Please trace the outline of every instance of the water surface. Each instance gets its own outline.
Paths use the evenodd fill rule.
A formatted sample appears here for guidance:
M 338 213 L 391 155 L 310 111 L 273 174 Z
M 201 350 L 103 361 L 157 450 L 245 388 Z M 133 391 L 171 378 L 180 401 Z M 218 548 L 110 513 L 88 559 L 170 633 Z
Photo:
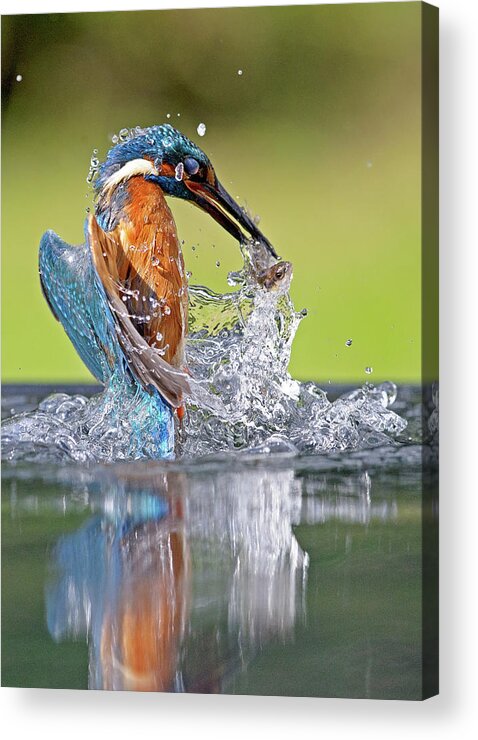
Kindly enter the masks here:
M 147 461 L 100 464 L 8 463 L 3 465 L 2 685 L 67 688 L 93 688 L 282 695 L 420 699 L 422 692 L 422 446 L 410 443 L 324 455 L 260 454 L 231 455 L 164 463 Z M 4 415 L 34 408 L 46 389 L 11 387 L 4 392 Z M 419 390 L 400 387 L 396 408 L 412 427 L 420 417 Z

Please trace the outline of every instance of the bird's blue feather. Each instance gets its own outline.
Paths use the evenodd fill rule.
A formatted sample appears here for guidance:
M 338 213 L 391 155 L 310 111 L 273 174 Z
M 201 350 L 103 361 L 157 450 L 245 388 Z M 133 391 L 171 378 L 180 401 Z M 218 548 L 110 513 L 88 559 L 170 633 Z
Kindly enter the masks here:
M 43 235 L 40 245 L 39 265 L 43 291 L 53 313 L 63 327 L 79 355 L 93 375 L 109 389 L 104 397 L 104 408 L 110 408 L 115 416 L 127 407 L 131 432 L 132 455 L 137 456 L 140 449 L 148 456 L 169 457 L 173 454 L 174 436 L 174 422 L 172 409 L 155 389 L 144 389 L 132 374 L 118 340 L 115 321 L 102 285 L 93 262 L 86 230 L 86 243 L 80 246 L 70 246 L 51 230 Z
M 55 316 L 62 325 L 84 363 L 92 373 L 100 382 L 105 383 L 112 371 L 107 356 L 108 351 L 114 357 L 113 330 L 111 316 L 103 291 L 98 289 L 98 281 L 88 245 L 72 246 L 63 241 L 56 233 L 50 230 L 43 235 L 40 245 L 39 265 L 42 287 L 49 304 Z

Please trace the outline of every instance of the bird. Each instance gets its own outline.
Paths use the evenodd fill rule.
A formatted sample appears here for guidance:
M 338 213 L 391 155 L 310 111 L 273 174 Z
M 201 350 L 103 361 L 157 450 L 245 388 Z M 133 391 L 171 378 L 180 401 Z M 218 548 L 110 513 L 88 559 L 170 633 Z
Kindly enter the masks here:
M 188 316 L 188 285 L 183 256 L 175 222 L 165 197 L 179 198 L 196 206 L 211 216 L 241 245 L 250 240 L 261 245 L 274 261 L 279 259 L 274 248 L 255 223 L 222 186 L 208 157 L 194 142 L 168 123 L 144 128 L 137 126 L 115 141 L 102 163 L 96 159 L 92 177 L 96 207 L 85 219 L 85 242 L 79 246 L 68 245 L 52 230 L 46 231 L 40 242 L 39 269 L 42 292 L 55 318 L 60 322 L 80 357 L 97 380 L 104 385 L 112 382 L 132 388 L 139 397 L 147 400 L 157 417 L 159 457 L 173 456 L 174 411 L 180 420 L 184 414 L 184 402 L 190 388 L 185 356 Z

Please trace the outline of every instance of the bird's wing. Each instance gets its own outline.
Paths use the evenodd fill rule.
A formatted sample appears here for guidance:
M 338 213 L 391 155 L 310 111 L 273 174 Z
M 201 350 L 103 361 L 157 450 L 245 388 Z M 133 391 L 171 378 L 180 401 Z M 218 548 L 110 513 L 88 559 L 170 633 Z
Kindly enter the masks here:
M 145 389 L 155 388 L 166 401 L 174 407 L 180 407 L 184 401 L 184 395 L 189 393 L 189 384 L 186 374 L 174 368 L 165 361 L 158 350 L 150 346 L 135 326 L 122 298 L 121 284 L 118 275 L 116 257 L 117 246 L 114 240 L 102 230 L 94 216 L 90 216 L 88 223 L 88 241 L 98 280 L 104 292 L 115 323 L 116 335 L 131 372 Z
M 99 294 L 94 294 L 94 269 L 89 251 L 86 245 L 72 246 L 63 241 L 57 234 L 50 230 L 43 235 L 40 243 L 39 258 L 40 281 L 43 293 L 54 316 L 62 325 L 81 358 L 95 377 L 101 382 L 105 382 L 114 364 L 113 350 L 111 338 L 115 335 L 108 326 L 104 298 Z

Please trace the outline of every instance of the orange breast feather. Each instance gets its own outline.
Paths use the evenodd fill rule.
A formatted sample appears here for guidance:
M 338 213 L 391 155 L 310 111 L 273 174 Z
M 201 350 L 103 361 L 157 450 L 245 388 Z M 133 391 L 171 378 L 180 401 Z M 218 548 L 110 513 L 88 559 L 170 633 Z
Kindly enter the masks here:
M 119 223 L 114 230 L 105 234 L 95 222 L 93 231 L 101 241 L 102 257 L 107 271 L 137 330 L 150 346 L 158 348 L 165 361 L 178 368 L 184 367 L 184 340 L 187 328 L 187 285 L 183 259 L 172 214 L 159 187 L 141 177 L 133 177 L 127 182 L 128 200 L 123 209 Z

